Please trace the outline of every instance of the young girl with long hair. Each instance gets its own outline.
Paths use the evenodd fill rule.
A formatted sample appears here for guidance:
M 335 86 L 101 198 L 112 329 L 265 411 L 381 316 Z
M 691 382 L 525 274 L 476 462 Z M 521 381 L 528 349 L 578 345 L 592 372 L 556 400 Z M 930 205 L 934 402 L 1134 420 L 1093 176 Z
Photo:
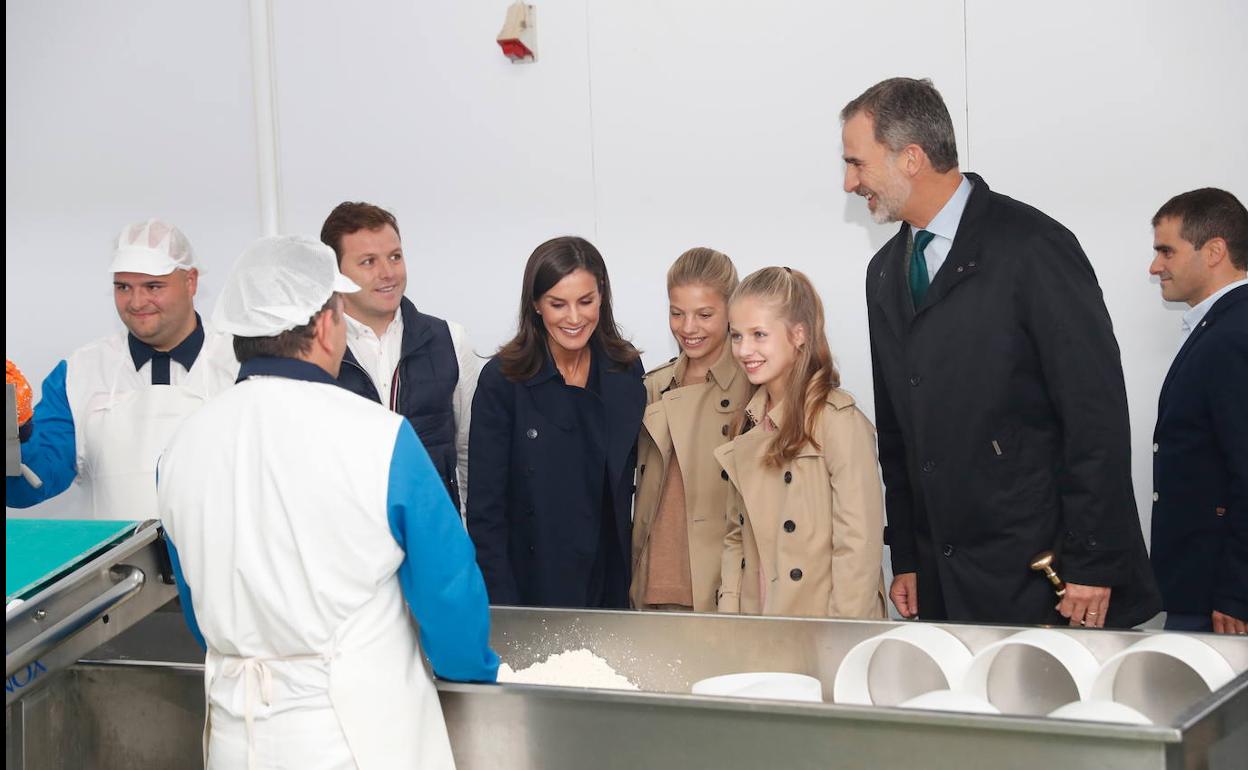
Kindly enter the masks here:
M 727 506 L 727 530 L 722 554 L 719 611 L 746 614 L 874 618 L 885 617 L 882 571 L 883 504 L 877 465 L 874 429 L 849 394 L 839 388 L 839 379 L 826 338 L 822 303 L 807 276 L 784 267 L 769 267 L 751 274 L 736 288 L 729 305 L 731 351 L 757 390 L 738 419 L 733 440 L 714 452 L 732 487 Z
M 743 407 L 752 388 L 733 356 L 728 342 L 728 300 L 738 282 L 735 266 L 725 254 L 701 246 L 684 252 L 668 270 L 669 325 L 681 354 L 646 375 L 647 405 L 638 442 L 638 477 L 633 526 L 631 603 L 635 608 L 713 612 L 720 579 L 720 563 L 725 531 L 724 506 L 728 489 L 712 451 L 727 441 L 732 415 Z

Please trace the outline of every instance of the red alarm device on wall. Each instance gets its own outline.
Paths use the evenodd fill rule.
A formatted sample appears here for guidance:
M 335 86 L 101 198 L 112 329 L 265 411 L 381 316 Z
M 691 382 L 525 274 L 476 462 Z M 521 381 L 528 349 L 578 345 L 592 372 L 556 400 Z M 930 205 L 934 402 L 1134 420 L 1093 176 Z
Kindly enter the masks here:
M 525 4 L 522 0 L 518 0 L 508 8 L 505 22 L 496 40 L 505 54 L 513 63 L 536 62 L 536 10 L 534 6 Z

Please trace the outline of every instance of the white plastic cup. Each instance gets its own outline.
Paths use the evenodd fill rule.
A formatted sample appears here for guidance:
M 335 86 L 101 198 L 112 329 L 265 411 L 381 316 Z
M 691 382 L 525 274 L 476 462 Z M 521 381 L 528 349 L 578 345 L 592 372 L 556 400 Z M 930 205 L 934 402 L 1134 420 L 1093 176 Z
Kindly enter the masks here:
M 852 648 L 839 665 L 833 686 L 833 701 L 840 704 L 874 705 L 878 699 L 871 693 L 870 672 L 872 658 L 880 647 L 887 642 L 897 642 L 912 648 L 914 653 L 930 659 L 945 677 L 947 687 L 953 689 L 961 681 L 972 659 L 969 649 L 956 637 L 944 629 L 928 624 L 916 623 L 901 625 L 859 643 Z
M 1071 702 L 1052 711 L 1049 716 L 1053 718 L 1082 721 L 1103 722 L 1143 725 L 1152 725 L 1152 721 L 1142 713 L 1126 705 L 1107 700 L 1092 699 Z
M 1041 652 L 1056 662 L 1069 678 L 1076 691 L 1056 703 L 1089 699 L 1099 667 L 1097 659 L 1084 645 L 1070 636 L 1056 630 L 1040 628 L 1022 631 L 985 647 L 974 656 L 959 689 L 987 700 L 1006 713 L 1044 714 L 1053 707 L 1044 708 L 1041 699 L 1028 699 L 1028 693 L 1011 693 L 1018 696 L 1015 701 L 1028 706 L 1007 706 L 999 693 L 994 694 L 992 685 L 994 665 L 1002 652 L 1014 647 Z M 1050 689 L 1055 683 L 1041 677 L 1041 672 L 1037 672 L 1033 682 L 1029 683 L 1022 677 L 1021 687 L 1033 686 L 1037 691 Z
M 1160 633 L 1148 636 L 1107 659 L 1100 668 L 1093 684 L 1091 697 L 1118 702 L 1146 715 L 1155 723 L 1164 724 L 1196 700 L 1222 687 L 1234 678 L 1235 672 L 1223 656 L 1199 638 L 1176 633 Z M 1130 664 L 1133 676 L 1123 681 L 1124 664 Z
M 966 692 L 947 690 L 935 690 L 920 695 L 901 703 L 899 707 L 939 711 L 990 714 L 1001 714 L 1000 710 L 983 698 Z
M 812 702 L 822 702 L 822 684 L 819 679 L 805 675 L 786 672 L 749 672 L 715 676 L 695 682 L 690 689 L 693 694 L 703 695 Z

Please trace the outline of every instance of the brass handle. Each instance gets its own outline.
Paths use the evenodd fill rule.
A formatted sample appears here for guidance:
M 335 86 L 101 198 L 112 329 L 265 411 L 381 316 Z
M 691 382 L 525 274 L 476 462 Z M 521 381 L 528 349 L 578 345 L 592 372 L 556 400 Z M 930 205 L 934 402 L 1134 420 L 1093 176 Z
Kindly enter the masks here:
M 1060 598 L 1064 597 L 1065 591 L 1065 584 L 1055 571 L 1052 565 L 1055 557 L 1053 551 L 1043 551 L 1035 556 L 1029 565 L 1032 570 L 1043 572 L 1045 576 L 1053 584 L 1056 595 Z

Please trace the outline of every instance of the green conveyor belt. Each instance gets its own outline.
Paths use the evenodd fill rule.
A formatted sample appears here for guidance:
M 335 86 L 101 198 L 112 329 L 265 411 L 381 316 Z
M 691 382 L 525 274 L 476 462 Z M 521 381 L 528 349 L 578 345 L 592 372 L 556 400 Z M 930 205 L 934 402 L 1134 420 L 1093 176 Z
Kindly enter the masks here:
M 56 577 L 67 572 L 123 538 L 138 526 L 138 521 L 39 519 L 24 519 L 6 518 L 6 603 L 15 598 L 26 598 Z

